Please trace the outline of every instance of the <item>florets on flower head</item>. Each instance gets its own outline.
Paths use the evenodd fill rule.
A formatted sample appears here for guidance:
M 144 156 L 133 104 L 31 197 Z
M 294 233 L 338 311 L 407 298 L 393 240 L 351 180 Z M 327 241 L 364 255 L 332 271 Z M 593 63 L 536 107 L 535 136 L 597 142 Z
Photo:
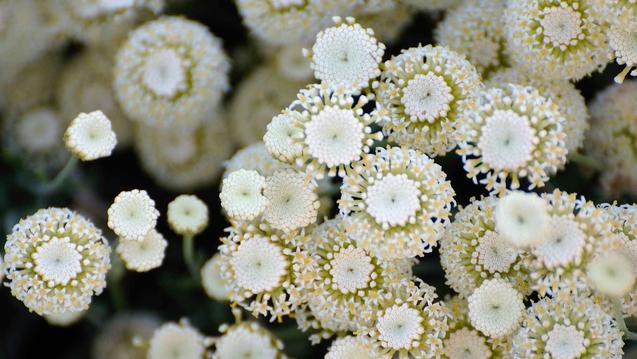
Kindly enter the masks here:
M 325 359 L 363 359 L 367 358 L 386 359 L 391 359 L 388 355 L 381 353 L 379 349 L 372 344 L 367 338 L 359 336 L 353 336 L 349 335 L 347 336 L 341 337 L 333 341 L 328 350 L 325 356 Z
M 476 69 L 462 56 L 444 47 L 427 45 L 423 47 L 411 48 L 385 62 L 380 82 L 373 83 L 380 105 L 389 111 L 388 116 L 383 116 L 380 122 L 388 139 L 401 145 L 415 148 L 430 156 L 443 155 L 457 145 L 453 134 L 464 119 L 465 111 L 474 107 L 481 81 Z
M 227 73 L 229 68 L 228 61 L 222 49 L 220 40 L 215 37 L 203 26 L 193 21 L 175 17 L 164 17 L 146 24 L 133 31 L 117 54 L 114 76 L 114 89 L 121 106 L 131 119 L 152 126 L 166 127 L 173 123 L 191 125 L 203 122 L 216 108 L 220 101 L 223 93 L 228 87 Z
M 274 118 L 263 139 L 271 154 L 279 160 L 309 171 L 318 178 L 322 178 L 326 169 L 329 176 L 343 176 L 351 163 L 360 160 L 374 142 L 382 139 L 382 134 L 378 132 L 373 133 L 371 125 L 379 119 L 378 110 L 367 113 L 362 109 L 368 102 L 368 98 L 364 96 L 356 98 L 352 92 L 346 90 L 342 87 L 332 90 L 324 85 L 311 85 L 299 92 L 298 99 L 291 104 L 289 109 Z
M 65 145 L 72 153 L 83 161 L 89 161 L 104 157 L 110 156 L 117 143 L 116 135 L 112 129 L 110 120 L 99 110 L 88 113 L 80 113 L 71 123 L 67 129 L 64 136 Z
M 144 236 L 142 240 L 132 240 L 121 238 L 115 250 L 124 263 L 127 269 L 139 272 L 145 272 L 159 267 L 162 265 L 165 255 L 165 251 L 168 243 L 162 235 L 153 228 Z
M 594 0 L 535 0 L 533 1 L 509 1 L 504 14 L 506 41 L 509 56 L 516 65 L 539 76 L 572 80 L 577 80 L 606 65 L 610 51 L 604 35 L 604 29 L 593 6 Z
M 565 134 L 563 129 L 564 119 L 559 112 L 556 105 L 544 97 L 534 88 L 509 84 L 499 88 L 493 88 L 482 92 L 476 109 L 467 112 L 468 120 L 463 122 L 458 134 L 459 140 L 458 154 L 462 156 L 467 176 L 477 183 L 480 174 L 486 175 L 480 182 L 491 192 L 503 193 L 507 187 L 514 189 L 520 188 L 520 178 L 527 178 L 530 189 L 543 186 L 554 172 L 566 162 Z
M 549 228 L 550 220 L 546 203 L 539 196 L 534 193 L 517 192 L 510 192 L 499 200 L 495 213 L 496 228 L 498 232 L 504 240 L 517 247 L 526 247 L 541 244 L 544 240 Z
M 222 334 L 221 336 L 213 339 L 215 351 L 211 358 L 216 359 L 255 358 L 266 359 L 283 359 L 287 358 L 282 352 L 283 344 L 280 340 L 276 338 L 266 329 L 261 326 L 256 322 L 240 322 L 233 325 L 224 324 L 218 329 Z
M 250 171 L 253 170 L 263 176 L 269 176 L 278 170 L 285 168 L 287 165 L 277 160 L 269 153 L 267 148 L 263 142 L 258 142 L 245 147 L 236 152 L 229 160 L 224 163 L 225 170 L 223 176 L 225 179 L 233 172 L 242 169 Z
M 198 330 L 190 325 L 185 319 L 178 323 L 170 322 L 164 324 L 153 333 L 148 345 L 148 359 L 187 359 L 202 358 L 206 355 L 207 349 L 210 345 L 210 340 L 202 335 Z
M 517 330 L 523 315 L 524 307 L 523 300 L 523 296 L 506 281 L 499 279 L 491 279 L 483 282 L 468 298 L 469 317 L 472 325 L 478 330 L 489 337 L 500 338 L 512 333 Z
M 349 17 L 344 20 L 339 17 L 334 17 L 336 26 L 320 31 L 311 50 L 305 52 L 306 56 L 312 60 L 311 65 L 316 78 L 326 83 L 331 88 L 343 87 L 349 90 L 354 91 L 367 87 L 370 81 L 380 75 L 379 65 L 384 54 L 385 46 L 377 41 L 372 29 L 367 29 L 356 23 L 354 18 Z
M 106 285 L 106 273 L 110 267 L 110 247 L 100 231 L 90 221 L 66 208 L 43 209 L 24 219 L 14 226 L 5 243 L 4 268 L 6 279 L 13 295 L 24 303 L 27 308 L 41 315 L 55 313 L 83 311 L 88 308 L 93 295 L 100 294 Z
M 316 222 L 318 211 L 320 205 L 316 191 L 317 183 L 313 180 L 308 181 L 306 174 L 290 169 L 285 169 L 276 172 L 266 179 L 263 194 L 267 201 L 267 205 L 262 218 L 275 229 L 288 232 L 305 227 Z
M 361 162 L 356 163 L 344 178 L 339 203 L 340 212 L 352 236 L 360 246 L 376 256 L 383 258 L 401 258 L 418 256 L 431 251 L 436 244 L 449 217 L 449 213 L 454 201 L 455 193 L 441 168 L 425 155 L 417 151 L 389 147 L 377 149 L 375 154 L 366 155 Z
M 131 191 L 123 191 L 115 198 L 113 203 L 108 210 L 108 226 L 119 236 L 131 240 L 143 240 L 147 233 L 155 227 L 160 212 L 155 208 L 155 203 L 148 195 L 146 191 L 136 189 Z
M 615 82 L 622 83 L 627 75 L 637 76 L 637 69 L 632 69 L 637 67 L 637 29 L 632 31 L 628 31 L 618 25 L 612 25 L 608 31 L 609 43 L 613 51 L 616 62 L 620 65 L 626 65 L 623 71 L 615 77 Z
M 251 220 L 262 214 L 268 203 L 268 199 L 262 194 L 266 184 L 266 179 L 256 171 L 240 169 L 229 174 L 223 181 L 220 197 L 222 206 L 230 218 L 237 220 Z
M 193 236 L 202 232 L 208 225 L 209 218 L 207 205 L 195 195 L 180 195 L 168 204 L 167 215 L 167 219 L 170 226 L 177 234 L 188 236 Z

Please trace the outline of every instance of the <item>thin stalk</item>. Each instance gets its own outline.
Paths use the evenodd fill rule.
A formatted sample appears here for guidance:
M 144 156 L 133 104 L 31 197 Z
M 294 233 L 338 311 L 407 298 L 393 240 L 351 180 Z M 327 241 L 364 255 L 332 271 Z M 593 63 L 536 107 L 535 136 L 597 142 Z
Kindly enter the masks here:
M 604 168 L 602 164 L 598 161 L 588 156 L 583 155 L 579 153 L 569 153 L 568 158 L 569 161 L 573 162 L 578 164 L 601 172 Z
M 182 243 L 182 249 L 184 261 L 192 277 L 199 283 L 200 281 L 200 275 L 197 264 L 194 257 L 194 236 L 190 235 L 184 235 Z
M 121 283 L 125 271 L 121 262 L 117 255 L 113 255 L 111 260 L 112 266 L 108 273 L 108 290 L 114 307 L 117 312 L 120 312 L 126 308 L 126 299 Z
M 618 328 L 623 332 L 626 339 L 634 341 L 637 340 L 637 333 L 633 332 L 628 329 L 624 319 L 623 314 L 622 303 L 618 298 L 613 301 L 613 307 L 614 315 Z
M 78 158 L 74 156 L 71 156 L 65 165 L 51 181 L 42 185 L 37 187 L 37 192 L 43 194 L 48 194 L 56 190 L 64 181 L 75 168 L 78 162 Z

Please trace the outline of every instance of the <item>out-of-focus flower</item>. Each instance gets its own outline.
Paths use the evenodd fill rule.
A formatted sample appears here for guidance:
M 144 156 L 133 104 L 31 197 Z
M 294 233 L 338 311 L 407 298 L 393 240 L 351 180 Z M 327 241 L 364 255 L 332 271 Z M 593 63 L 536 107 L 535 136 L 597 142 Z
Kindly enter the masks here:
M 496 229 L 503 239 L 518 247 L 526 247 L 540 244 L 544 241 L 549 229 L 551 219 L 549 217 L 546 203 L 536 193 L 527 193 L 519 191 L 509 193 L 499 200 L 495 210 L 495 215 Z
M 162 325 L 155 330 L 149 342 L 147 359 L 199 359 L 204 357 L 210 344 L 210 340 L 202 335 L 197 329 L 193 327 L 185 320 L 181 320 L 179 323 L 169 322 Z
M 43 316 L 47 322 L 51 325 L 61 327 L 65 327 L 70 326 L 76 323 L 82 319 L 86 313 L 86 311 L 72 311 L 70 312 L 54 313 Z
M 206 293 L 211 298 L 223 302 L 229 301 L 230 297 L 226 281 L 221 274 L 222 262 L 224 258 L 221 254 L 217 253 L 210 258 L 203 266 L 201 270 L 202 285 Z
M 269 331 L 255 322 L 240 322 L 233 325 L 224 324 L 218 329 L 222 334 L 221 336 L 213 339 L 215 348 L 212 358 L 217 359 L 253 358 L 266 359 L 283 359 L 287 358 L 281 351 L 283 348 L 283 343 L 272 335 Z
M 115 315 L 103 326 L 93 342 L 92 353 L 94 359 L 147 359 L 147 347 L 140 345 L 135 345 L 136 342 L 145 342 L 149 341 L 154 331 L 159 327 L 161 323 L 155 315 L 142 312 L 133 312 Z

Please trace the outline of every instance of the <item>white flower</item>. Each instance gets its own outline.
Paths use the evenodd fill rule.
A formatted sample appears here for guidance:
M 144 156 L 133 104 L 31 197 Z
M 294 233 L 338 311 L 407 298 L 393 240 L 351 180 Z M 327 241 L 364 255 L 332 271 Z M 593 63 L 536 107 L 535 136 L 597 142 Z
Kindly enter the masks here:
M 626 75 L 637 76 L 637 69 L 632 69 L 637 66 L 637 28 L 633 31 L 628 31 L 624 28 L 614 24 L 608 31 L 608 36 L 610 45 L 614 52 L 617 64 L 625 65 L 625 69 L 620 74 L 615 77 L 615 82 L 622 83 Z
M 370 80 L 380 75 L 379 65 L 386 47 L 375 39 L 373 30 L 364 28 L 355 22 L 355 18 L 347 17 L 344 22 L 340 17 L 334 17 L 336 26 L 321 31 L 317 36 L 311 52 L 306 51 L 306 55 L 312 60 L 311 66 L 317 79 L 325 82 L 332 88 L 343 86 L 350 90 L 358 90 L 367 86 Z
M 117 253 L 123 261 L 127 269 L 142 272 L 157 268 L 161 265 L 164 259 L 166 247 L 168 243 L 161 234 L 153 229 L 146 234 L 142 240 L 129 240 L 121 237 L 116 248 Z
M 261 327 L 255 321 L 251 323 L 243 323 L 227 328 L 222 327 L 223 331 L 223 335 L 215 340 L 215 344 L 216 350 L 213 356 L 214 359 L 230 359 L 247 358 L 270 359 L 276 359 L 280 357 L 279 349 L 282 349 L 282 343 L 273 338 L 271 334 Z
M 116 133 L 112 130 L 110 120 L 100 111 L 94 111 L 90 113 L 80 113 L 71 123 L 65 132 L 64 139 L 66 147 L 75 155 L 83 161 L 89 161 L 104 157 L 110 156 L 117 143 Z
M 486 270 L 491 273 L 502 272 L 507 272 L 513 263 L 515 263 L 518 258 L 518 250 L 509 243 L 506 239 L 494 232 L 488 231 L 483 237 L 476 248 L 478 263 Z
M 246 221 L 254 219 L 262 213 L 266 208 L 268 201 L 263 193 L 266 183 L 266 179 L 254 170 L 248 170 L 240 169 L 231 173 L 223 179 L 221 193 L 220 192 L 221 205 L 229 217 L 233 219 Z
M 45 153 L 54 150 L 59 143 L 62 133 L 62 121 L 57 113 L 50 109 L 46 108 L 36 108 L 26 113 L 18 119 L 15 124 L 15 140 L 18 145 L 29 154 Z
M 579 223 L 571 219 L 564 217 L 554 217 L 550 219 L 549 230 L 544 234 L 546 236 L 542 242 L 533 248 L 533 252 L 536 257 L 543 262 L 546 267 L 550 269 L 560 266 L 565 266 L 571 263 L 580 263 L 586 241 L 586 235 L 580 227 Z
M 462 328 L 452 333 L 451 333 L 445 341 L 445 355 L 451 359 L 486 359 L 491 358 L 492 353 L 489 346 L 485 343 L 485 339 L 475 331 L 467 328 Z
M 48 323 L 55 326 L 62 327 L 66 327 L 74 324 L 83 318 L 87 311 L 69 311 L 71 312 L 53 313 L 43 316 Z
M 412 347 L 414 342 L 418 342 L 420 337 L 425 332 L 422 323 L 422 318 L 416 309 L 410 307 L 406 304 L 401 305 L 396 305 L 385 310 L 382 316 L 378 318 L 376 326 L 379 333 L 379 340 L 384 344 L 382 345 L 396 350 L 403 349 L 408 349 Z
M 269 176 L 278 170 L 285 168 L 287 165 L 275 159 L 268 151 L 264 143 L 262 142 L 258 142 L 245 147 L 239 150 L 228 160 L 224 163 L 225 171 L 223 175 L 224 179 L 228 177 L 231 173 L 242 169 L 247 170 L 253 170 L 264 176 Z
M 198 359 L 203 358 L 206 351 L 207 341 L 197 330 L 184 321 L 178 324 L 170 322 L 164 324 L 155 331 L 150 339 L 148 351 L 148 359 Z
M 495 216 L 496 228 L 499 234 L 506 240 L 512 244 L 519 247 L 525 247 L 542 243 L 549 229 L 550 219 L 545 201 L 534 193 L 527 193 L 519 191 L 510 192 L 503 198 L 499 200 L 495 210 Z
M 625 255 L 616 251 L 613 251 L 594 259 L 588 266 L 588 277 L 596 290 L 602 294 L 614 297 L 621 297 L 625 295 L 634 288 L 636 274 L 635 271 L 635 264 Z
M 416 121 L 425 121 L 432 123 L 438 118 L 445 117 L 450 109 L 449 104 L 454 98 L 449 87 L 443 78 L 433 73 L 418 74 L 407 82 L 407 86 L 404 88 L 402 97 L 400 100 L 404 106 L 405 115 Z
M 367 210 L 374 219 L 385 228 L 392 226 L 403 226 L 408 223 L 412 224 L 416 222 L 415 214 L 420 207 L 420 195 L 419 184 L 409 178 L 404 174 L 393 175 L 391 172 L 368 187 L 365 199 Z
M 384 354 L 370 343 L 371 342 L 363 337 L 349 335 L 337 339 L 332 342 L 324 359 L 389 359 L 388 355 Z
M 371 274 L 375 267 L 371 262 L 372 259 L 360 248 L 350 246 L 342 250 L 334 255 L 330 262 L 331 268 L 329 272 L 333 279 L 335 286 L 343 293 L 354 293 L 362 288 L 367 287 Z
M 155 227 L 159 213 L 155 208 L 155 203 L 148 195 L 146 191 L 135 189 L 134 190 L 120 192 L 108 210 L 108 226 L 119 236 L 131 240 L 143 240 L 146 234 Z
M 289 169 L 278 171 L 266 179 L 266 184 L 264 190 L 264 196 L 267 198 L 268 202 L 263 218 L 274 228 L 287 232 L 304 227 L 313 223 L 317 220 L 318 209 L 320 204 L 316 192 L 316 185 L 314 181 L 308 181 L 305 174 L 294 170 Z
M 288 268 L 288 263 L 286 258 L 282 252 L 282 248 L 276 244 L 272 243 L 265 237 L 255 237 L 241 242 L 237 250 L 230 259 L 230 263 L 235 274 L 235 279 L 239 286 L 254 293 L 258 293 L 271 290 L 281 284 L 282 278 L 286 275 Z
M 579 323 L 574 323 L 567 326 L 559 324 L 555 325 L 547 335 L 548 337 L 545 348 L 552 358 L 559 359 L 572 359 L 579 358 L 586 350 L 584 334 L 577 329 L 573 324 L 577 324 Z
M 286 111 L 274 117 L 271 122 L 267 126 L 267 130 L 263 138 L 265 145 L 272 156 L 282 161 L 291 161 L 302 154 L 302 146 L 294 139 L 302 136 L 302 129 L 293 126 L 293 117 L 300 115 L 295 111 Z
M 170 226 L 175 232 L 181 235 L 186 235 L 193 236 L 202 232 L 208 224 L 208 208 L 204 202 L 194 195 L 180 195 L 168 204 L 167 219 Z
M 221 273 L 221 261 L 226 260 L 218 253 L 214 255 L 202 266 L 201 271 L 202 285 L 207 295 L 213 299 L 224 302 L 230 299 L 229 291 L 227 287 L 227 284 Z
M 483 282 L 468 298 L 469 314 L 472 325 L 477 329 L 486 335 L 494 338 L 498 338 L 512 333 L 517 329 L 522 318 L 524 308 L 522 295 L 507 282 L 501 279 L 491 279 Z
M 28 309 L 41 315 L 57 313 L 82 311 L 88 308 L 93 295 L 99 295 L 106 286 L 106 273 L 110 267 L 110 247 L 99 229 L 83 217 L 65 208 L 50 208 L 40 210 L 15 225 L 5 244 L 4 269 L 8 286 L 15 297 L 23 302 Z
M 161 324 L 159 318 L 155 315 L 144 312 L 125 312 L 114 316 L 100 326 L 100 330 L 93 343 L 92 358 L 97 359 L 111 359 L 115 358 L 128 359 L 147 359 L 147 347 L 144 345 L 134 345 L 137 343 L 147 343 L 150 339 L 154 332 Z
M 496 170 L 514 170 L 525 165 L 530 159 L 535 146 L 535 132 L 530 125 L 530 119 L 519 115 L 513 111 L 507 110 L 498 110 L 486 118 L 477 146 L 481 151 L 483 161 Z

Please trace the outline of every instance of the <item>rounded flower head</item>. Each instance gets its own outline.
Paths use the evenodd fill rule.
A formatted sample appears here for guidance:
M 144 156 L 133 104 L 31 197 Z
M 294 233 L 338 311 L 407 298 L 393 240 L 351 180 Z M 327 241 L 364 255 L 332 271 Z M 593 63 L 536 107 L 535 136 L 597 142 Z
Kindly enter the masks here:
M 255 316 L 262 315 L 269 317 L 272 321 L 294 312 L 302 304 L 298 281 L 291 269 L 297 266 L 306 266 L 309 260 L 307 254 L 298 250 L 297 245 L 302 242 L 301 234 L 272 232 L 265 226 L 243 225 L 228 228 L 228 237 L 220 238 L 223 244 L 218 248 L 223 257 L 221 264 L 221 272 L 232 302 L 238 304 Z
M 159 215 L 159 211 L 155 209 L 155 203 L 148 195 L 146 191 L 137 189 L 130 191 L 123 191 L 115 198 L 113 203 L 108 210 L 108 226 L 119 236 L 125 239 L 132 240 L 143 240 L 148 232 L 155 227 Z
M 594 287 L 600 294 L 616 297 L 622 297 L 634 288 L 636 274 L 635 271 L 635 264 L 631 261 L 631 257 L 615 251 L 594 259 L 588 266 L 588 276 Z
M 598 15 L 593 6 L 594 0 L 538 0 L 536 1 L 509 1 L 504 14 L 506 42 L 508 55 L 516 65 L 539 76 L 569 80 L 578 80 L 606 65 L 610 51 L 604 35 L 604 29 L 598 20 Z
M 217 253 L 210 258 L 202 267 L 201 271 L 202 285 L 207 295 L 213 299 L 224 302 L 230 300 L 229 292 L 227 288 L 227 284 L 221 273 L 222 264 L 221 262 L 225 259 L 221 254 Z
M 637 145 L 634 139 L 637 134 L 637 127 L 633 124 L 637 123 L 637 99 L 634 94 L 637 90 L 637 81 L 627 81 L 620 85 L 615 84 L 598 93 L 589 108 L 591 116 L 591 127 L 587 135 L 585 151 L 592 156 L 603 169 L 600 178 L 602 191 L 605 197 L 614 199 L 619 197 L 623 194 L 637 194 Z
M 263 193 L 266 183 L 266 179 L 254 170 L 248 170 L 240 169 L 231 173 L 223 179 L 221 193 L 220 192 L 221 205 L 229 217 L 236 220 L 248 221 L 254 219 L 261 214 L 266 208 L 268 201 Z
M 148 359 L 196 359 L 203 358 L 206 352 L 208 346 L 208 339 L 203 336 L 200 332 L 183 319 L 179 324 L 171 322 L 164 324 L 154 332 L 149 342 L 148 353 Z
M 388 149 L 378 148 L 375 154 L 366 155 L 362 161 L 355 164 L 344 179 L 339 202 L 340 211 L 352 236 L 361 247 L 382 258 L 401 258 L 418 256 L 430 251 L 436 244 L 449 217 L 449 212 L 454 201 L 454 192 L 442 169 L 430 159 L 418 151 L 387 147 Z
M 451 359 L 486 359 L 491 358 L 491 351 L 488 345 L 485 344 L 485 340 L 475 331 L 465 328 L 453 332 L 445 342 L 445 355 Z
M 503 16 L 505 5 L 505 0 L 470 0 L 463 2 L 457 7 L 449 11 L 443 21 L 439 23 L 436 29 L 436 39 L 439 44 L 459 53 L 465 54 L 470 62 L 475 65 L 477 69 L 481 74 L 485 75 L 505 65 L 508 61 L 504 49 Z
M 289 109 L 273 119 L 264 137 L 264 141 L 270 152 L 277 159 L 313 173 L 318 178 L 322 178 L 327 168 L 329 176 L 342 176 L 352 162 L 358 161 L 368 151 L 373 142 L 382 139 L 382 134 L 378 132 L 372 133 L 371 125 L 379 119 L 377 110 L 366 114 L 362 108 L 368 103 L 368 98 L 362 95 L 355 101 L 353 93 L 341 87 L 333 90 L 324 85 L 311 85 L 298 93 L 298 99 L 291 104 Z
M 180 195 L 168 204 L 167 217 L 168 222 L 171 228 L 178 234 L 186 236 L 193 236 L 202 232 L 208 226 L 208 208 L 204 202 L 194 195 Z
M 267 205 L 263 217 L 266 222 L 274 228 L 286 232 L 305 227 L 316 222 L 318 211 L 320 205 L 316 191 L 316 183 L 312 180 L 308 181 L 306 174 L 290 169 L 278 171 L 267 178 L 263 192 L 263 194 L 267 200 Z
M 86 310 L 89 306 L 92 296 L 100 294 L 106 285 L 106 273 L 110 267 L 110 247 L 100 231 L 90 221 L 66 208 L 51 208 L 40 210 L 15 225 L 5 244 L 4 269 L 9 286 L 13 295 L 24 303 L 30 310 L 42 315 Z
M 496 230 L 496 218 L 495 214 L 501 200 L 495 196 L 491 196 L 478 200 L 474 200 L 456 214 L 453 221 L 448 225 L 440 242 L 440 249 L 441 263 L 444 270 L 448 285 L 461 295 L 467 297 L 487 279 L 501 278 L 508 281 L 525 294 L 529 292 L 528 271 L 522 264 L 523 252 L 513 245 Z
M 533 304 L 524 317 L 521 327 L 511 341 L 513 356 L 523 358 L 540 357 L 548 355 L 552 358 L 561 359 L 571 359 L 583 357 L 600 359 L 605 358 L 621 359 L 623 352 L 622 334 L 617 328 L 612 317 L 607 314 L 589 298 L 566 295 L 562 295 L 552 298 L 544 298 Z
M 496 230 L 506 240 L 518 247 L 527 247 L 533 245 L 541 244 L 545 239 L 551 220 L 548 214 L 547 206 L 544 200 L 534 193 L 527 193 L 519 191 L 509 193 L 499 201 L 495 211 Z
M 305 265 L 293 269 L 295 275 L 302 283 L 304 299 L 307 303 L 312 317 L 297 319 L 302 327 L 321 328 L 326 336 L 332 333 L 355 331 L 366 325 L 370 325 L 380 304 L 380 299 L 389 291 L 391 286 L 411 279 L 411 259 L 387 261 L 373 257 L 368 252 L 357 246 L 355 241 L 348 235 L 348 228 L 339 217 L 325 222 L 312 231 L 309 242 L 305 246 L 311 261 Z
M 380 123 L 389 140 L 421 151 L 430 156 L 442 155 L 454 148 L 457 144 L 452 134 L 463 120 L 463 112 L 474 106 L 480 84 L 480 78 L 475 68 L 462 56 L 444 47 L 427 46 L 408 49 L 384 63 L 380 82 L 374 83 L 378 101 L 382 107 L 388 110 L 389 114 L 381 119 Z
M 517 330 L 523 315 L 524 307 L 522 295 L 507 282 L 501 279 L 492 279 L 484 281 L 468 298 L 469 316 L 472 325 L 478 330 L 490 337 L 499 338 L 510 334 Z
M 525 178 L 529 181 L 528 189 L 542 187 L 552 174 L 566 162 L 565 134 L 563 130 L 564 119 L 559 112 L 556 105 L 544 97 L 534 88 L 508 84 L 501 88 L 493 88 L 482 92 L 476 109 L 467 112 L 468 120 L 464 122 L 458 132 L 459 144 L 458 154 L 462 156 L 467 176 L 478 182 L 478 175 L 485 174 L 480 181 L 491 192 L 503 193 L 507 187 L 514 189 L 520 188 L 520 178 Z
M 331 17 L 335 14 L 349 14 L 358 2 L 354 0 L 237 0 L 237 6 L 246 25 L 254 35 L 267 43 L 278 45 L 296 43 L 305 43 L 311 40 L 323 28 L 329 26 Z
M 334 340 L 330 346 L 325 356 L 325 359 L 369 359 L 373 358 L 382 359 L 389 359 L 389 357 L 378 350 L 378 348 L 373 346 L 370 341 L 363 337 L 354 336 L 348 335 Z
M 161 323 L 158 318 L 154 315 L 142 312 L 134 312 L 116 315 L 102 326 L 93 344 L 92 357 L 96 359 L 110 359 L 114 358 L 129 359 L 147 359 L 146 347 L 142 346 L 137 346 L 134 342 L 139 341 L 148 342 L 155 330 L 159 327 Z
M 414 358 L 429 358 L 442 356 L 443 350 L 443 339 L 446 335 L 448 327 L 447 323 L 450 317 L 450 311 L 441 303 L 433 303 L 436 296 L 433 288 L 419 281 L 418 283 L 413 283 L 397 286 L 392 293 L 385 295 L 382 301 L 381 308 L 378 312 L 373 326 L 361 330 L 378 347 L 381 352 L 389 357 Z
M 238 151 L 224 164 L 225 170 L 223 177 L 226 178 L 232 173 L 242 169 L 250 171 L 253 170 L 263 176 L 269 176 L 278 170 L 285 168 L 285 164 L 273 158 L 263 142 L 257 142 Z
M 222 170 L 223 163 L 232 153 L 232 143 L 229 139 L 225 120 L 221 118 L 215 118 L 196 126 L 173 125 L 167 128 L 157 128 L 146 126 L 138 126 L 135 136 L 135 143 L 141 164 L 148 173 L 162 186 L 175 191 L 183 192 L 210 185 Z
M 64 136 L 65 145 L 72 153 L 83 161 L 89 161 L 104 157 L 110 156 L 117 143 L 116 135 L 112 129 L 110 120 L 100 111 L 96 111 L 89 113 L 80 113 L 71 123 L 67 129 Z
M 133 120 L 153 126 L 167 126 L 172 123 L 185 124 L 193 124 L 202 122 L 215 110 L 228 86 L 227 74 L 229 67 L 228 61 L 222 49 L 220 40 L 213 36 L 204 26 L 192 21 L 176 17 L 164 17 L 145 24 L 131 32 L 126 42 L 118 52 L 114 72 L 114 89 L 120 104 L 128 116 Z
M 76 323 L 82 319 L 86 313 L 86 311 L 79 311 L 75 312 L 70 312 L 54 313 L 47 315 L 43 315 L 48 324 L 55 326 L 62 327 L 67 327 L 72 325 Z
M 115 250 L 124 263 L 127 269 L 139 272 L 145 272 L 157 268 L 161 266 L 165 256 L 165 250 L 168 243 L 162 235 L 153 228 L 146 234 L 142 240 L 132 240 L 121 238 Z
M 344 21 L 339 17 L 334 17 L 336 26 L 320 31 L 311 51 L 306 51 L 306 56 L 312 60 L 311 64 L 315 76 L 318 80 L 326 82 L 328 86 L 335 88 L 342 86 L 349 90 L 355 91 L 368 86 L 370 80 L 380 76 L 379 64 L 384 54 L 385 46 L 376 40 L 373 30 L 367 29 L 356 23 L 354 18 L 348 17 Z
M 554 293 L 561 288 L 572 291 L 579 290 L 587 290 L 586 266 L 597 252 L 602 252 L 607 245 L 615 240 L 612 230 L 612 225 L 600 208 L 596 208 L 592 202 L 587 201 L 583 198 L 577 198 L 576 194 L 567 194 L 555 189 L 555 192 L 541 195 L 547 204 L 548 213 L 550 217 L 549 227 L 543 242 L 531 248 L 530 255 L 524 257 L 524 266 L 529 269 L 532 289 L 539 292 L 540 296 Z
M 243 322 L 231 326 L 223 325 L 220 328 L 221 336 L 214 339 L 214 344 L 216 349 L 212 357 L 214 359 L 256 358 L 263 359 L 283 359 L 286 357 L 280 352 L 283 348 L 283 343 L 271 335 L 272 334 L 255 322 Z

